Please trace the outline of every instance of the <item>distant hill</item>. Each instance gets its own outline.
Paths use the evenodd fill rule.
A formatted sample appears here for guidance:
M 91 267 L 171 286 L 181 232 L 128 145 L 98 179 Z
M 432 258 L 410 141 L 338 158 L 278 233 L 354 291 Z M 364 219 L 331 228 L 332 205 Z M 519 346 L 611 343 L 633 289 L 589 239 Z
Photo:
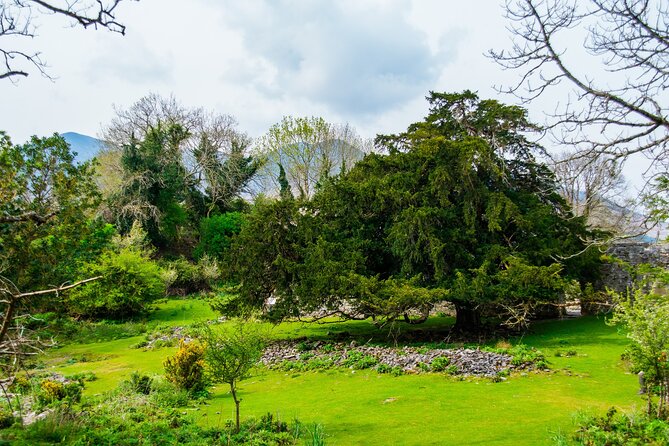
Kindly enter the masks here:
M 67 132 L 60 135 L 62 136 L 70 146 L 73 152 L 76 152 L 76 160 L 80 162 L 86 161 L 94 158 L 104 144 L 103 142 L 93 137 L 73 132 Z

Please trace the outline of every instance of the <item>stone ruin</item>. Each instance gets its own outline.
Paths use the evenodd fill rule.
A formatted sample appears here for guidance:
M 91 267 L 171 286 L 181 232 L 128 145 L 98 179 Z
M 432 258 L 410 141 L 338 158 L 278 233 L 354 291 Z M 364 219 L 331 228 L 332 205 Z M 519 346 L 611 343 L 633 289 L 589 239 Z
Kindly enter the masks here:
M 649 243 L 637 241 L 620 241 L 611 245 L 607 251 L 608 255 L 619 259 L 633 266 L 637 266 L 641 264 L 648 264 L 665 268 L 669 268 L 669 244 L 663 243 Z M 626 268 L 622 265 L 612 262 L 602 265 L 600 284 L 601 289 L 609 288 L 618 292 L 624 292 L 632 283 L 632 278 Z

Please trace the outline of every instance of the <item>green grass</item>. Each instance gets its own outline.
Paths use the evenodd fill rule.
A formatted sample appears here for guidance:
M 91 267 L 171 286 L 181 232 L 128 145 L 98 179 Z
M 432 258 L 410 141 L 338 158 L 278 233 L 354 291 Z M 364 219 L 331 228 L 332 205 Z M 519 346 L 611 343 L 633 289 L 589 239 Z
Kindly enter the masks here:
M 601 319 L 587 317 L 580 319 L 537 323 L 522 339 L 512 340 L 536 347 L 545 353 L 555 372 L 546 374 L 515 375 L 500 384 L 483 379 L 460 380 L 439 374 L 406 375 L 395 377 L 370 371 L 330 370 L 322 372 L 291 373 L 262 370 L 240 384 L 242 417 L 259 416 L 270 411 L 287 420 L 297 417 L 304 423 L 323 423 L 331 445 L 461 445 L 532 445 L 551 444 L 552 432 L 572 430 L 571 416 L 580 409 L 589 409 L 603 413 L 610 405 L 626 409 L 644 404 L 637 395 L 637 378 L 626 371 L 619 358 L 627 342 L 625 338 Z M 100 379 L 87 384 L 87 394 L 99 393 L 114 387 L 134 370 L 161 374 L 163 359 L 177 349 L 171 348 L 146 351 L 129 348 L 144 337 L 136 337 L 86 344 L 72 344 L 51 352 L 45 359 L 48 369 L 67 374 L 92 370 Z M 272 337 L 321 339 L 355 337 L 361 342 L 367 340 L 393 342 L 394 332 L 380 331 L 364 320 L 337 324 L 311 325 L 299 323 L 283 324 L 271 330 Z M 216 317 L 202 301 L 179 300 L 162 303 L 151 319 L 161 324 L 178 325 Z M 222 424 L 233 416 L 234 406 L 225 386 L 214 388 L 212 400 L 196 412 L 204 427 Z M 418 327 L 434 339 L 445 332 L 452 321 L 447 318 L 433 318 L 427 325 Z M 66 360 L 77 357 L 90 360 L 67 365 Z M 573 351 L 576 355 L 556 357 L 556 352 Z M 407 327 L 403 327 L 404 336 L 414 339 Z

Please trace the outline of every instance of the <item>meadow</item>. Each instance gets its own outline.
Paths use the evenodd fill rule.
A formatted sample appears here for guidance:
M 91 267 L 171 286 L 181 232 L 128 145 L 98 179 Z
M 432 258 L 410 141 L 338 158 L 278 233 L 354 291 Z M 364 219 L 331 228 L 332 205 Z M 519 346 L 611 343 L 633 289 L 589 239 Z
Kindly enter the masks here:
M 525 335 L 508 340 L 513 344 L 522 343 L 541 350 L 549 361 L 550 372 L 515 373 L 501 382 L 483 378 L 460 378 L 437 373 L 409 374 L 394 376 L 369 370 L 334 369 L 322 371 L 290 372 L 257 368 L 252 377 L 240 383 L 242 418 L 259 417 L 268 412 L 287 421 L 298 418 L 304 423 L 321 423 L 325 428 L 328 445 L 426 445 L 431 444 L 530 445 L 553 444 L 557 434 L 574 431 L 573 416 L 580 411 L 602 413 L 612 406 L 625 410 L 642 406 L 636 375 L 629 374 L 621 357 L 628 340 L 615 327 L 607 326 L 603 317 L 583 317 L 572 319 L 536 322 Z M 176 347 L 165 347 L 146 350 L 135 347 L 146 338 L 142 331 L 150 332 L 158 327 L 183 326 L 218 318 L 205 301 L 194 299 L 168 300 L 158 305 L 146 321 L 113 325 L 99 324 L 83 332 L 79 339 L 65 344 L 40 359 L 40 366 L 47 370 L 66 375 L 92 371 L 98 379 L 86 383 L 85 396 L 99 394 L 115 387 L 134 371 L 162 375 L 164 359 L 176 351 Z M 379 329 L 367 321 L 354 321 L 326 324 L 287 322 L 268 329 L 273 339 L 351 339 L 392 344 L 407 339 L 414 343 L 423 338 L 437 339 L 446 335 L 453 321 L 450 317 L 433 317 L 425 325 L 400 327 L 400 333 Z M 201 404 L 186 409 L 205 427 L 221 426 L 234 416 L 234 406 L 226 386 L 212 388 L 211 397 Z

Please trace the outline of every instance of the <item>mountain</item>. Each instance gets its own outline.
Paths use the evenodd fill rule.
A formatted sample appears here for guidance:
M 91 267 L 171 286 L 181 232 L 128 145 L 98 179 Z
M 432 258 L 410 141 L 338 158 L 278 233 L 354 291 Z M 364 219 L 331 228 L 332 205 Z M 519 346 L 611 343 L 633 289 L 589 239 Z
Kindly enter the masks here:
M 85 135 L 73 132 L 68 132 L 60 134 L 70 146 L 73 152 L 76 152 L 75 160 L 79 162 L 83 162 L 91 159 L 95 157 L 104 144 L 101 140 Z

